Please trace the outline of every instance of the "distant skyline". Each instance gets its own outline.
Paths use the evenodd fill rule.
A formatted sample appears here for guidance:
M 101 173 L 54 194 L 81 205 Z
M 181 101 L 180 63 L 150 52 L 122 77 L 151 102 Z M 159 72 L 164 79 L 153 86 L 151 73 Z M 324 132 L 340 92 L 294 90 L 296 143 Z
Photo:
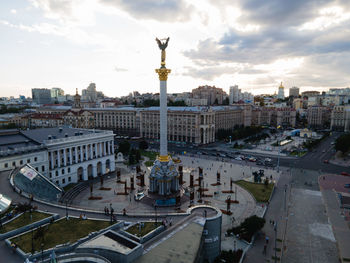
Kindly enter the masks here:
M 256 94 L 275 93 L 281 81 L 286 89 L 286 95 L 292 86 L 300 87 L 300 91 L 311 90 L 323 91 L 332 88 L 350 87 L 350 0 L 297 0 L 291 1 L 269 0 L 202 0 L 170 0 L 166 1 L 152 0 L 27 0 L 0 1 L 0 33 L 2 37 L 0 68 L 0 96 L 31 96 L 31 89 L 58 87 L 73 95 L 78 87 L 80 94 L 93 81 L 98 90 L 111 97 L 124 96 L 133 91 L 156 93 L 159 89 L 159 81 L 154 69 L 159 67 L 160 53 L 154 38 L 170 37 L 167 53 L 167 67 L 173 70 L 168 80 L 168 93 L 189 91 L 201 85 L 214 85 L 228 92 L 230 86 L 237 84 L 242 90 Z

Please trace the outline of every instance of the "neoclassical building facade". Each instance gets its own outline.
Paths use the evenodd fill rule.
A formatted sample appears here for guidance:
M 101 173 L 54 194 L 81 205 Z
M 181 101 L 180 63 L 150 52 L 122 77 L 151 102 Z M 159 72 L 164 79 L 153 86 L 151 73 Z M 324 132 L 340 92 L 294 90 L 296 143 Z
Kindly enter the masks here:
M 0 134 L 0 170 L 10 170 L 27 163 L 31 164 L 36 170 L 61 187 L 71 183 L 75 183 L 79 181 L 85 181 L 93 177 L 115 171 L 114 140 L 114 135 L 112 131 L 107 131 L 69 128 L 63 127 L 57 128 L 47 128 L 13 132 L 10 134 Z

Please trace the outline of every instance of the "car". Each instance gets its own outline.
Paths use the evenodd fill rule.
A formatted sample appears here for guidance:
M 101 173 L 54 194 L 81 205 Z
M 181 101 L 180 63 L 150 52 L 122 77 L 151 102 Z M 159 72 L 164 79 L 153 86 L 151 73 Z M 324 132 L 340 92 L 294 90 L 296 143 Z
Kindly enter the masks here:
M 323 162 L 327 164 L 329 163 L 329 160 L 324 160 Z
M 145 196 L 144 192 L 137 192 L 134 196 L 135 201 L 139 201 L 145 197 Z
M 344 188 L 350 188 L 350 184 L 346 184 L 345 183 Z
M 242 158 L 240 157 L 236 157 L 235 160 L 242 161 Z
M 346 172 L 341 172 L 341 175 L 346 176 L 350 176 L 350 174 Z
M 326 151 L 327 150 L 323 150 L 322 153 L 325 153 Z
M 256 162 L 256 158 L 252 157 L 251 156 L 248 160 L 251 162 Z

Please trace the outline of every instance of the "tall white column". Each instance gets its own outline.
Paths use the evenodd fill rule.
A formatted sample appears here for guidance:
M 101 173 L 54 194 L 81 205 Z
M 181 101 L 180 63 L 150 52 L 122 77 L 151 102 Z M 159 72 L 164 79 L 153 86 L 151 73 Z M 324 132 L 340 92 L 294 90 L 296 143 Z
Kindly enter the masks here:
M 71 161 L 68 163 L 72 165 L 73 163 L 72 153 L 72 149 L 70 146 L 69 151 L 69 160 Z
M 80 162 L 83 162 L 83 147 L 81 144 L 80 149 Z
M 100 142 L 99 145 L 99 157 L 102 157 L 102 142 Z
M 75 150 L 75 163 L 78 163 L 78 148 L 76 145 Z
M 88 147 L 87 146 L 89 145 L 85 145 L 85 155 L 86 159 L 84 160 L 88 160 Z
M 167 144 L 167 81 L 161 80 L 160 83 L 160 156 L 166 156 L 168 155 Z
M 95 143 L 95 156 L 97 159 L 98 156 L 97 143 Z
M 60 152 L 61 151 L 57 150 L 57 164 L 59 168 L 61 165 L 60 166 L 61 162 Z
M 93 148 L 92 150 L 93 147 L 91 143 L 90 146 L 90 159 L 93 159 Z
M 52 150 L 50 153 L 50 157 L 51 169 L 55 168 L 54 167 L 54 160 L 53 156 L 54 152 Z
M 112 141 L 111 144 L 112 144 L 111 149 L 112 147 L 111 151 L 112 149 L 112 154 L 114 154 L 114 141 Z
M 67 164 L 67 158 L 66 149 L 63 149 L 63 152 L 64 166 L 68 165 Z

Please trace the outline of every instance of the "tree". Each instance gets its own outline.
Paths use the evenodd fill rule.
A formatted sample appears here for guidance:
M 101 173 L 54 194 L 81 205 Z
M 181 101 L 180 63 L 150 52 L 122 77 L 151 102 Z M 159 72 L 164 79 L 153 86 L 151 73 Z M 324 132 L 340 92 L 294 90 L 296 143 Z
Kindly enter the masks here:
M 342 153 L 343 154 L 347 152 L 349 150 L 350 146 L 350 133 L 349 133 L 342 135 L 336 139 L 335 148 L 337 151 L 341 151 Z
M 229 105 L 229 99 L 227 96 L 223 102 L 223 105 Z
M 214 105 L 218 105 L 219 103 L 218 104 L 218 99 L 216 98 L 214 102 Z
M 141 156 L 140 150 L 136 150 L 135 153 L 135 159 L 138 164 L 139 160 L 140 162 Z
M 129 154 L 129 165 L 131 165 L 135 163 L 135 158 L 133 154 Z
M 122 152 L 124 155 L 128 153 L 130 149 L 130 143 L 127 141 L 123 141 L 119 143 L 118 152 Z
M 148 149 L 148 145 L 147 141 L 143 140 L 139 142 L 139 149 L 144 150 Z

